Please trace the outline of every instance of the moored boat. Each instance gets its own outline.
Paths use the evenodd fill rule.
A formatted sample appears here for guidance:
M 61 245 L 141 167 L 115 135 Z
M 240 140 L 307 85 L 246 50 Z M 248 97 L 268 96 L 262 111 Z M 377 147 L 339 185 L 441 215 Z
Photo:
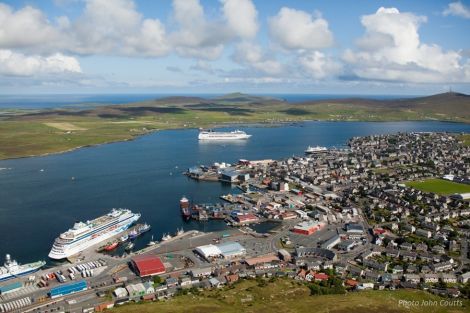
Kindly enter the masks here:
M 166 241 L 172 238 L 173 237 L 169 234 L 163 234 L 162 239 L 162 241 Z
M 184 195 L 180 200 L 180 204 L 181 214 L 184 220 L 189 220 L 191 216 L 190 205 L 189 201 Z
M 90 221 L 82 222 L 76 222 L 71 229 L 59 235 L 55 240 L 49 255 L 50 259 L 63 259 L 78 254 L 84 250 L 109 239 L 125 231 L 142 216 L 138 213 L 134 213 L 127 209 L 114 209 L 109 213 Z
M 106 246 L 104 248 L 105 251 L 111 251 L 115 249 L 116 247 L 117 249 L 118 243 L 117 241 L 110 243 Z
M 25 275 L 30 274 L 37 271 L 47 263 L 44 261 L 39 261 L 31 263 L 21 265 L 15 260 L 13 260 L 9 254 L 6 254 L 5 259 L 4 265 L 0 267 L 0 281 L 3 281 L 15 278 L 21 276 Z

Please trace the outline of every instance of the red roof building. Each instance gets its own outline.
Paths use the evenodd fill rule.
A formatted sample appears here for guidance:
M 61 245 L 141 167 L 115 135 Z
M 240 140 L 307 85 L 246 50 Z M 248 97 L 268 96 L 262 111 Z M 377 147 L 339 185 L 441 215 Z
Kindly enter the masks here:
M 157 275 L 165 273 L 166 270 L 164 265 L 159 257 L 152 255 L 142 255 L 133 257 L 131 263 L 136 272 L 138 276 L 143 277 Z
M 314 279 L 315 281 L 319 281 L 328 280 L 329 276 L 327 274 L 323 273 L 315 273 L 314 275 Z
M 251 213 L 247 213 L 249 214 L 239 215 L 238 214 L 235 218 L 236 221 L 240 224 L 252 223 L 260 221 L 259 220 L 259 218 L 255 215 Z

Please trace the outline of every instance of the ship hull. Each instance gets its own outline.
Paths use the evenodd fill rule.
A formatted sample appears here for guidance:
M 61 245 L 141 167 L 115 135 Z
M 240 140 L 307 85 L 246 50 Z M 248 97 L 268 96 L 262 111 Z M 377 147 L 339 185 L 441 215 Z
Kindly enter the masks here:
M 39 268 L 29 270 L 27 271 L 12 275 L 13 274 L 6 274 L 9 276 L 5 276 L 5 275 L 0 276 L 0 282 L 19 277 L 34 273 L 40 270 L 41 267 L 37 267 Z
M 65 245 L 61 248 L 55 249 L 55 244 L 49 253 L 48 257 L 55 260 L 59 260 L 64 259 L 77 254 L 91 247 L 104 241 L 125 231 L 139 219 L 141 215 L 137 214 L 124 220 L 113 226 L 113 227 L 103 231 L 97 236 L 93 238 L 91 234 L 87 237 L 73 244 L 69 245 Z

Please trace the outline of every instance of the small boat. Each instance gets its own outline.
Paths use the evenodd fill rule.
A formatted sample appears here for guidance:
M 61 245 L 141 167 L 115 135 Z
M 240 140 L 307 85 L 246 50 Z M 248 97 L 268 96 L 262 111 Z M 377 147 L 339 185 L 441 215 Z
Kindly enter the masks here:
M 129 239 L 132 240 L 136 238 L 137 238 L 138 234 L 139 235 L 135 229 L 134 229 L 130 231 L 128 235 Z
M 119 238 L 120 242 L 124 242 L 128 240 L 129 239 L 129 235 L 126 234 L 124 235 Z
M 113 250 L 118 246 L 118 242 L 116 241 L 112 243 L 109 243 L 106 247 L 105 245 L 104 250 L 109 251 Z
M 184 229 L 183 228 L 179 229 L 177 228 L 176 236 L 178 236 L 184 234 Z
M 139 235 L 148 231 L 152 228 L 151 227 L 149 224 L 146 223 L 138 227 L 138 233 Z
M 134 247 L 134 243 L 130 242 L 126 245 L 125 250 L 128 251 L 129 251 L 133 249 Z
M 173 237 L 169 234 L 163 234 L 162 241 L 166 241 L 172 238 Z
M 151 246 L 152 246 L 156 244 L 157 242 L 154 241 L 154 238 L 152 234 L 151 241 L 146 245 Z

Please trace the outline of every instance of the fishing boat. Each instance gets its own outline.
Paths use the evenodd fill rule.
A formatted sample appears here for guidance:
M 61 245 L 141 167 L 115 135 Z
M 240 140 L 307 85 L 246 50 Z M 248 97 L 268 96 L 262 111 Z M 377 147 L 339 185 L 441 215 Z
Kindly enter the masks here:
M 138 230 L 138 235 L 142 234 L 150 230 L 151 228 L 151 226 L 149 224 L 145 223 L 145 224 L 138 226 L 137 232 Z
M 184 196 L 180 199 L 180 208 L 182 217 L 186 220 L 186 221 L 190 219 L 191 215 L 189 200 Z
M 139 234 L 138 233 L 134 228 L 133 230 L 131 230 L 128 234 L 129 239 L 132 240 L 138 237 Z
M 128 251 L 129 251 L 133 249 L 134 247 L 134 243 L 130 242 L 126 245 L 125 250 Z
M 146 245 L 151 246 L 152 246 L 156 244 L 157 242 L 154 241 L 154 238 L 152 234 L 151 241 Z
M 119 238 L 120 242 L 123 242 L 121 243 L 125 242 L 129 239 L 129 235 L 127 234 L 124 235 Z
M 166 241 L 172 238 L 173 237 L 169 234 L 163 234 L 162 241 Z
M 115 249 L 118 245 L 118 242 L 116 241 L 111 243 L 110 243 L 104 247 L 104 250 L 107 251 L 111 251 Z

